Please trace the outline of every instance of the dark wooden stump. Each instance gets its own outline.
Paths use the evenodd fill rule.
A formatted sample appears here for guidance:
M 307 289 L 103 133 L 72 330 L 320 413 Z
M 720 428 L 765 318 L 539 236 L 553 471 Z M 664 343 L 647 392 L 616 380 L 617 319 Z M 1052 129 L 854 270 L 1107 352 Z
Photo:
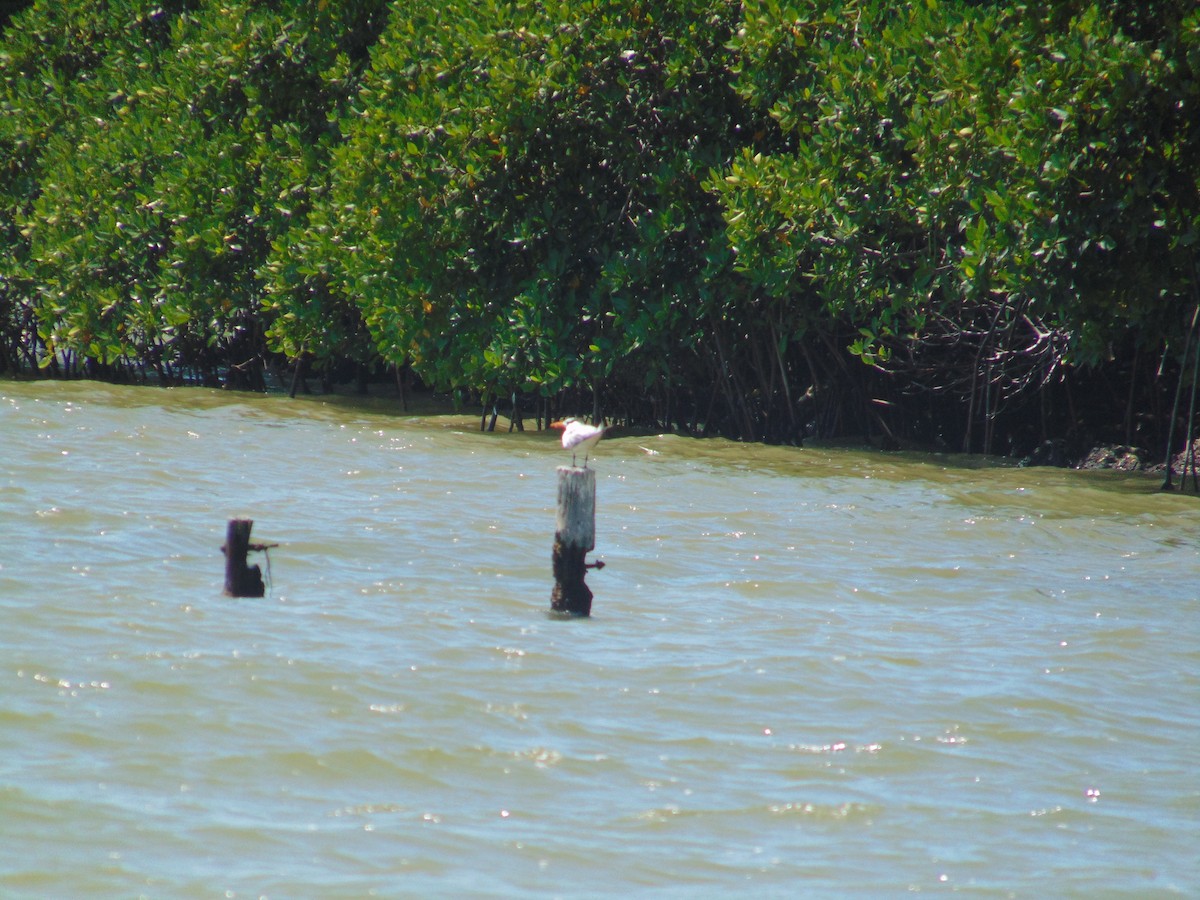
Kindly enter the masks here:
M 253 520 L 236 519 L 228 521 L 227 538 L 222 550 L 226 558 L 225 581 L 224 594 L 234 597 L 263 597 L 266 592 L 259 565 L 247 566 L 247 555 L 250 549 L 261 549 L 257 547 L 252 547 L 249 541 Z
M 571 466 L 558 467 L 558 496 L 556 530 L 552 559 L 555 582 L 551 598 L 552 610 L 582 616 L 590 615 L 593 594 L 584 581 L 587 569 L 586 554 L 595 547 L 595 470 Z

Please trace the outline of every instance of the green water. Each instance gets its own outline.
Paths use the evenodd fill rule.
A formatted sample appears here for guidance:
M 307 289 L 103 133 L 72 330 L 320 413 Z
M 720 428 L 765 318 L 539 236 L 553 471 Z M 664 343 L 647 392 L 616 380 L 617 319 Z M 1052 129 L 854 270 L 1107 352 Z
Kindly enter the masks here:
M 564 621 L 548 616 L 556 467 L 565 461 L 551 433 L 479 434 L 475 417 L 403 416 L 384 401 L 366 404 L 72 383 L 0 383 L 0 897 L 844 896 L 958 890 L 986 896 L 1191 895 L 1200 889 L 1200 528 L 1197 499 L 1156 492 L 1158 478 L 988 466 L 976 460 L 753 446 L 668 436 L 611 435 L 597 447 L 597 531 L 594 618 Z M 222 598 L 224 523 L 236 515 L 255 519 L 254 539 L 271 543 L 269 595 L 259 601 Z

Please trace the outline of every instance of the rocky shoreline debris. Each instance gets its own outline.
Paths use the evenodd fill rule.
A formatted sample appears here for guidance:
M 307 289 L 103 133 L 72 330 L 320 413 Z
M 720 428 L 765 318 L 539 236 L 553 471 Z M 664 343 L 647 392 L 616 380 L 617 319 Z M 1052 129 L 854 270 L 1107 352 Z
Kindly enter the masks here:
M 1159 473 L 1165 472 L 1165 464 L 1161 462 L 1150 462 L 1152 454 L 1143 448 L 1129 445 L 1115 444 L 1097 445 L 1081 458 L 1072 458 L 1067 448 L 1066 442 L 1061 440 L 1046 440 L 1017 464 L 1021 467 L 1046 466 L 1087 470 L 1112 470 L 1126 472 L 1138 472 Z M 1173 459 L 1172 471 L 1177 474 L 1183 473 L 1188 461 L 1187 449 L 1183 448 Z M 1193 444 L 1193 459 L 1200 461 L 1200 438 Z

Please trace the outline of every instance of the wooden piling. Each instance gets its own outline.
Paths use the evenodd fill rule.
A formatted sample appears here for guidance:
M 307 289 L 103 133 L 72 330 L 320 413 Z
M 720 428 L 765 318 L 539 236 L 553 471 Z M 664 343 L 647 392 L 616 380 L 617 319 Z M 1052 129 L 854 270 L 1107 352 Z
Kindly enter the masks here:
M 558 492 L 556 530 L 552 558 L 555 583 L 551 598 L 551 610 L 582 616 L 589 616 L 593 596 L 584 579 L 588 566 L 585 557 L 595 546 L 595 473 L 593 469 L 562 465 L 558 470 Z
M 234 597 L 264 597 L 265 587 L 259 565 L 247 566 L 247 555 L 250 549 L 263 549 L 258 546 L 252 546 L 249 541 L 253 520 L 243 519 L 233 519 L 228 522 L 226 544 L 221 548 L 226 560 L 224 594 Z

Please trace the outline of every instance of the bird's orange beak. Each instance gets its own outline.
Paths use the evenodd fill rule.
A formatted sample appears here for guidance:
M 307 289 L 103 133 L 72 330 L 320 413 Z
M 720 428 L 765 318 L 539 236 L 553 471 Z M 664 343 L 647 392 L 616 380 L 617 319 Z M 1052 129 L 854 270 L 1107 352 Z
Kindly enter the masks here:
M 549 427 L 557 429 L 565 429 L 566 423 L 560 420 L 560 421 L 551 422 Z

